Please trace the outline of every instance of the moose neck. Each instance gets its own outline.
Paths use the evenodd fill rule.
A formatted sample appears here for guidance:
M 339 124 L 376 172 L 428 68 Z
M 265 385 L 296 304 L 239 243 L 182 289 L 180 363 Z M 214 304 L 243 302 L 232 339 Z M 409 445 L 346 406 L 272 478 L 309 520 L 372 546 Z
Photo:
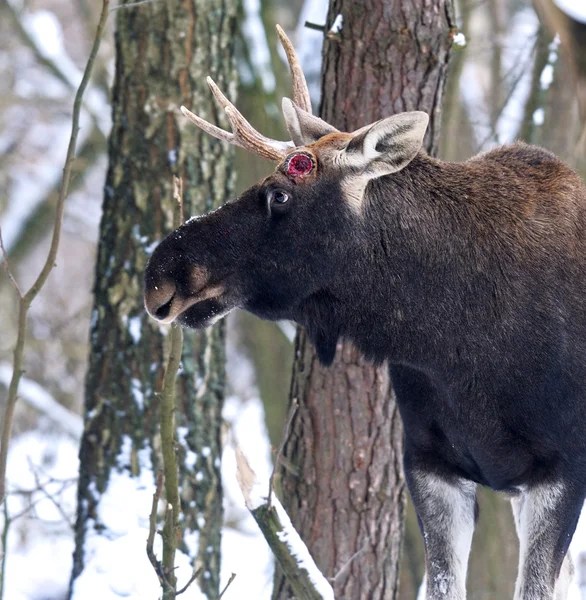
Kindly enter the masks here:
M 463 176 L 464 165 L 443 163 L 421 154 L 400 172 L 372 181 L 367 188 L 367 197 L 361 218 L 361 242 L 353 246 L 354 255 L 347 262 L 352 270 L 344 280 L 336 283 L 325 300 L 333 309 L 317 311 L 322 340 L 331 344 L 338 336 L 351 339 L 367 357 L 375 361 L 405 362 L 433 370 L 438 355 L 456 351 L 456 331 L 462 340 L 462 327 L 468 327 L 471 335 L 487 324 L 477 323 L 477 315 L 492 312 L 481 305 L 494 296 L 490 246 L 484 248 L 477 238 L 478 229 L 482 229 L 475 216 L 482 198 L 474 198 L 474 176 Z

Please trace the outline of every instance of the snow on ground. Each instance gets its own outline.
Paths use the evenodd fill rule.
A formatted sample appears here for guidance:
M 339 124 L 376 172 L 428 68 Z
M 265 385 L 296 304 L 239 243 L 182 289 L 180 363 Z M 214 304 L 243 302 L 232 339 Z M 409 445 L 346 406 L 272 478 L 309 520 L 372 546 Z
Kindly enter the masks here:
M 9 531 L 7 559 L 6 600 L 59 600 L 66 596 L 72 566 L 73 538 L 78 467 L 78 421 L 68 413 L 68 427 L 58 428 L 51 418 L 42 417 L 40 429 L 14 437 L 10 450 L 7 473 L 9 485 L 8 507 L 10 515 L 16 516 L 32 505 L 26 516 L 15 519 Z M 106 492 L 99 499 L 98 520 L 105 529 L 98 534 L 90 521 L 86 544 L 86 568 L 75 583 L 73 600 L 157 600 L 160 595 L 159 583 L 145 552 L 152 498 L 155 487 L 149 449 L 138 450 L 140 476 L 129 476 L 131 440 L 124 441 L 118 460 L 118 470 L 112 473 Z M 263 408 L 255 384 L 254 370 L 250 361 L 230 345 L 228 351 L 228 370 L 232 393 L 226 400 L 224 414 L 229 430 L 223 453 L 222 476 L 224 489 L 225 521 L 231 525 L 224 527 L 222 543 L 222 588 L 234 572 L 237 576 L 224 598 L 249 598 L 268 600 L 272 591 L 273 561 L 269 548 L 246 507 L 235 476 L 235 446 L 243 448 L 252 465 L 267 481 L 271 472 L 270 449 Z M 52 410 L 54 401 L 37 383 L 26 381 L 21 391 L 32 405 L 44 412 Z M 186 583 L 192 573 L 189 558 L 179 551 L 176 562 L 179 585 Z M 198 600 L 204 597 L 195 584 L 181 596 L 187 600 Z M 38 479 L 45 491 L 59 499 L 59 508 L 38 488 Z M 1 385 L 7 383 L 8 369 L 4 364 L 1 373 Z M 155 537 L 155 552 L 161 557 L 160 535 Z
M 29 510 L 10 525 L 6 561 L 5 599 L 10 600 L 58 600 L 65 597 L 72 565 L 72 553 L 74 548 L 72 524 L 75 514 L 78 443 L 69 436 L 49 431 L 36 431 L 23 434 L 13 439 L 10 449 L 7 472 L 9 494 L 7 498 L 9 514 L 15 516 Z M 39 488 L 39 484 L 58 502 L 59 508 Z

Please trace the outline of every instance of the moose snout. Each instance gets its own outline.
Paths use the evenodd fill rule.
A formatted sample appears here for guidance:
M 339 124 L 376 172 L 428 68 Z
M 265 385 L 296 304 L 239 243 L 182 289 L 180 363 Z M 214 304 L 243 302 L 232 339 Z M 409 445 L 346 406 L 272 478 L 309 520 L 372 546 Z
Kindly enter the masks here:
M 146 268 L 144 286 L 144 301 L 147 312 L 158 321 L 164 323 L 170 323 L 185 310 L 198 301 L 208 282 L 209 275 L 207 270 L 204 266 L 190 264 L 184 260 L 180 260 L 177 254 L 169 256 L 166 240 L 154 252 Z

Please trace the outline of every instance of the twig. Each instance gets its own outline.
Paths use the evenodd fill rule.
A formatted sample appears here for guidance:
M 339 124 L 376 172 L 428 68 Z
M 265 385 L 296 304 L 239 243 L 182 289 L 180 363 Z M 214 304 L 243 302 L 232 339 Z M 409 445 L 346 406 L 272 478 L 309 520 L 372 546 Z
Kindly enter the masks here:
M 63 519 L 69 526 L 73 530 L 75 529 L 74 524 L 71 522 L 70 517 L 63 508 L 53 495 L 48 492 L 45 487 L 40 481 L 38 473 L 36 467 L 33 463 L 29 456 L 28 460 L 29 468 L 32 473 L 34 478 L 37 485 L 37 489 L 53 504 Z M 64 487 L 60 490 L 59 494 L 63 491 Z
M 141 1 L 130 3 L 124 4 L 120 4 L 110 9 L 110 12 L 113 12 L 122 9 L 137 7 L 143 5 L 152 3 L 152 0 L 141 0 Z
M 57 63 L 43 53 L 37 44 L 24 27 L 17 12 L 8 0 L 4 0 L 3 4 L 12 20 L 16 31 L 22 41 L 32 52 L 38 62 L 47 69 L 59 80 L 66 85 L 69 89 L 74 90 L 75 86 L 62 70 Z M 85 107 L 92 119 L 92 120 L 97 127 L 99 123 L 99 117 L 87 106 Z
M 525 68 L 521 68 L 518 72 L 516 76 L 514 77 L 506 97 L 498 109 L 496 114 L 490 125 L 490 131 L 480 143 L 476 147 L 475 153 L 480 152 L 488 142 L 497 132 L 497 126 L 500 119 L 507 106 L 519 83 L 526 73 Z M 532 60 L 538 44 L 538 38 L 536 35 L 535 37 L 532 48 L 526 63 L 528 64 L 530 60 Z M 512 72 L 516 67 L 516 62 L 511 69 Z M 508 74 L 504 77 L 508 79 Z
M 156 556 L 153 548 L 156 532 L 157 510 L 162 491 L 163 483 L 163 474 L 162 470 L 159 470 L 157 475 L 155 491 L 153 495 L 151 510 L 149 517 L 149 533 L 147 539 L 146 552 L 150 562 L 162 585 L 166 584 L 169 585 L 162 569 L 161 565 Z
M 192 576 L 182 589 L 176 592 L 176 596 L 180 595 L 186 591 L 190 586 L 199 576 L 203 571 L 203 567 L 201 567 L 193 572 Z
M 316 30 L 321 32 L 325 32 L 326 26 L 324 25 L 315 24 L 315 23 L 308 21 L 307 20 L 304 24 L 305 27 L 309 29 Z
M 236 573 L 232 573 L 226 585 L 218 597 L 218 600 L 221 600 L 225 593 L 236 577 Z
M 1 566 L 0 575 L 0 600 L 4 598 L 5 577 L 6 569 L 7 543 L 9 528 L 12 522 L 12 519 L 9 514 L 8 509 L 8 502 L 4 502 L 3 513 L 4 511 L 4 522 L 2 534 L 2 545 L 0 557 L 0 568 Z
M 293 398 L 285 426 L 281 442 L 277 451 L 272 472 L 269 479 L 268 509 L 272 509 L 273 485 L 273 481 L 286 443 L 289 437 L 291 424 L 298 408 L 298 403 L 297 398 Z
M 363 554 L 367 550 L 371 540 L 371 536 L 367 536 L 364 541 L 362 547 L 354 553 L 338 571 L 331 580 L 334 584 L 344 571 L 349 567 L 352 562 Z M 377 530 L 383 515 L 380 515 L 375 527 Z
M 334 584 L 337 580 L 350 565 L 353 561 L 364 553 L 367 549 L 370 538 L 366 538 L 366 539 L 362 547 L 351 556 L 338 571 L 331 580 Z
M 6 468 L 11 431 L 18 391 L 18 387 L 22 373 L 23 358 L 29 307 L 42 288 L 55 264 L 56 257 L 61 235 L 64 206 L 70 184 L 79 128 L 79 121 L 83 96 L 90 79 L 92 71 L 100 45 L 108 14 L 109 0 L 103 0 L 102 9 L 93 45 L 83 75 L 82 80 L 76 93 L 73 106 L 72 129 L 63 171 L 62 182 L 57 203 L 54 229 L 49 252 L 45 263 L 36 280 L 19 302 L 18 331 L 14 353 L 13 372 L 7 397 L 0 441 L 0 502 L 4 502 L 5 492 Z
M 9 279 L 14 287 L 20 299 L 22 299 L 22 293 L 18 284 L 10 269 L 8 261 L 8 255 L 3 242 L 1 225 L 0 227 L 0 248 L 2 255 L 3 261 L 3 265 Z

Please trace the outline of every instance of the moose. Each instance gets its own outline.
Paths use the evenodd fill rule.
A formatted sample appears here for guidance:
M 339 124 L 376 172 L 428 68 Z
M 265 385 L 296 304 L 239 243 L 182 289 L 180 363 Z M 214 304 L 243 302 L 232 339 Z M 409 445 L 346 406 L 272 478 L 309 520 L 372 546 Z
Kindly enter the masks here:
M 421 111 L 392 115 L 351 133 L 341 132 L 312 114 L 306 81 L 290 40 L 277 28 L 290 64 L 294 100 L 283 98 L 282 109 L 291 141 L 270 140 L 254 129 L 208 77 L 211 92 L 224 109 L 233 131 L 224 131 L 182 107 L 183 114 L 210 135 L 242 147 L 277 163 L 275 172 L 217 210 L 190 219 L 164 239 L 151 255 L 145 274 L 145 307 L 161 323 L 177 322 L 189 328 L 206 328 L 237 307 L 269 320 L 288 319 L 304 326 L 324 366 L 332 363 L 339 338 L 350 340 L 370 361 L 388 364 L 405 430 L 404 470 L 426 548 L 426 600 L 464 600 L 468 556 L 477 515 L 476 486 L 486 486 L 510 497 L 521 549 L 514 600 L 559 600 L 566 597 L 572 570 L 568 549 L 586 496 L 586 189 L 577 174 L 547 150 L 520 143 L 494 149 L 461 163 L 448 163 L 429 156 L 421 149 L 429 117 Z

